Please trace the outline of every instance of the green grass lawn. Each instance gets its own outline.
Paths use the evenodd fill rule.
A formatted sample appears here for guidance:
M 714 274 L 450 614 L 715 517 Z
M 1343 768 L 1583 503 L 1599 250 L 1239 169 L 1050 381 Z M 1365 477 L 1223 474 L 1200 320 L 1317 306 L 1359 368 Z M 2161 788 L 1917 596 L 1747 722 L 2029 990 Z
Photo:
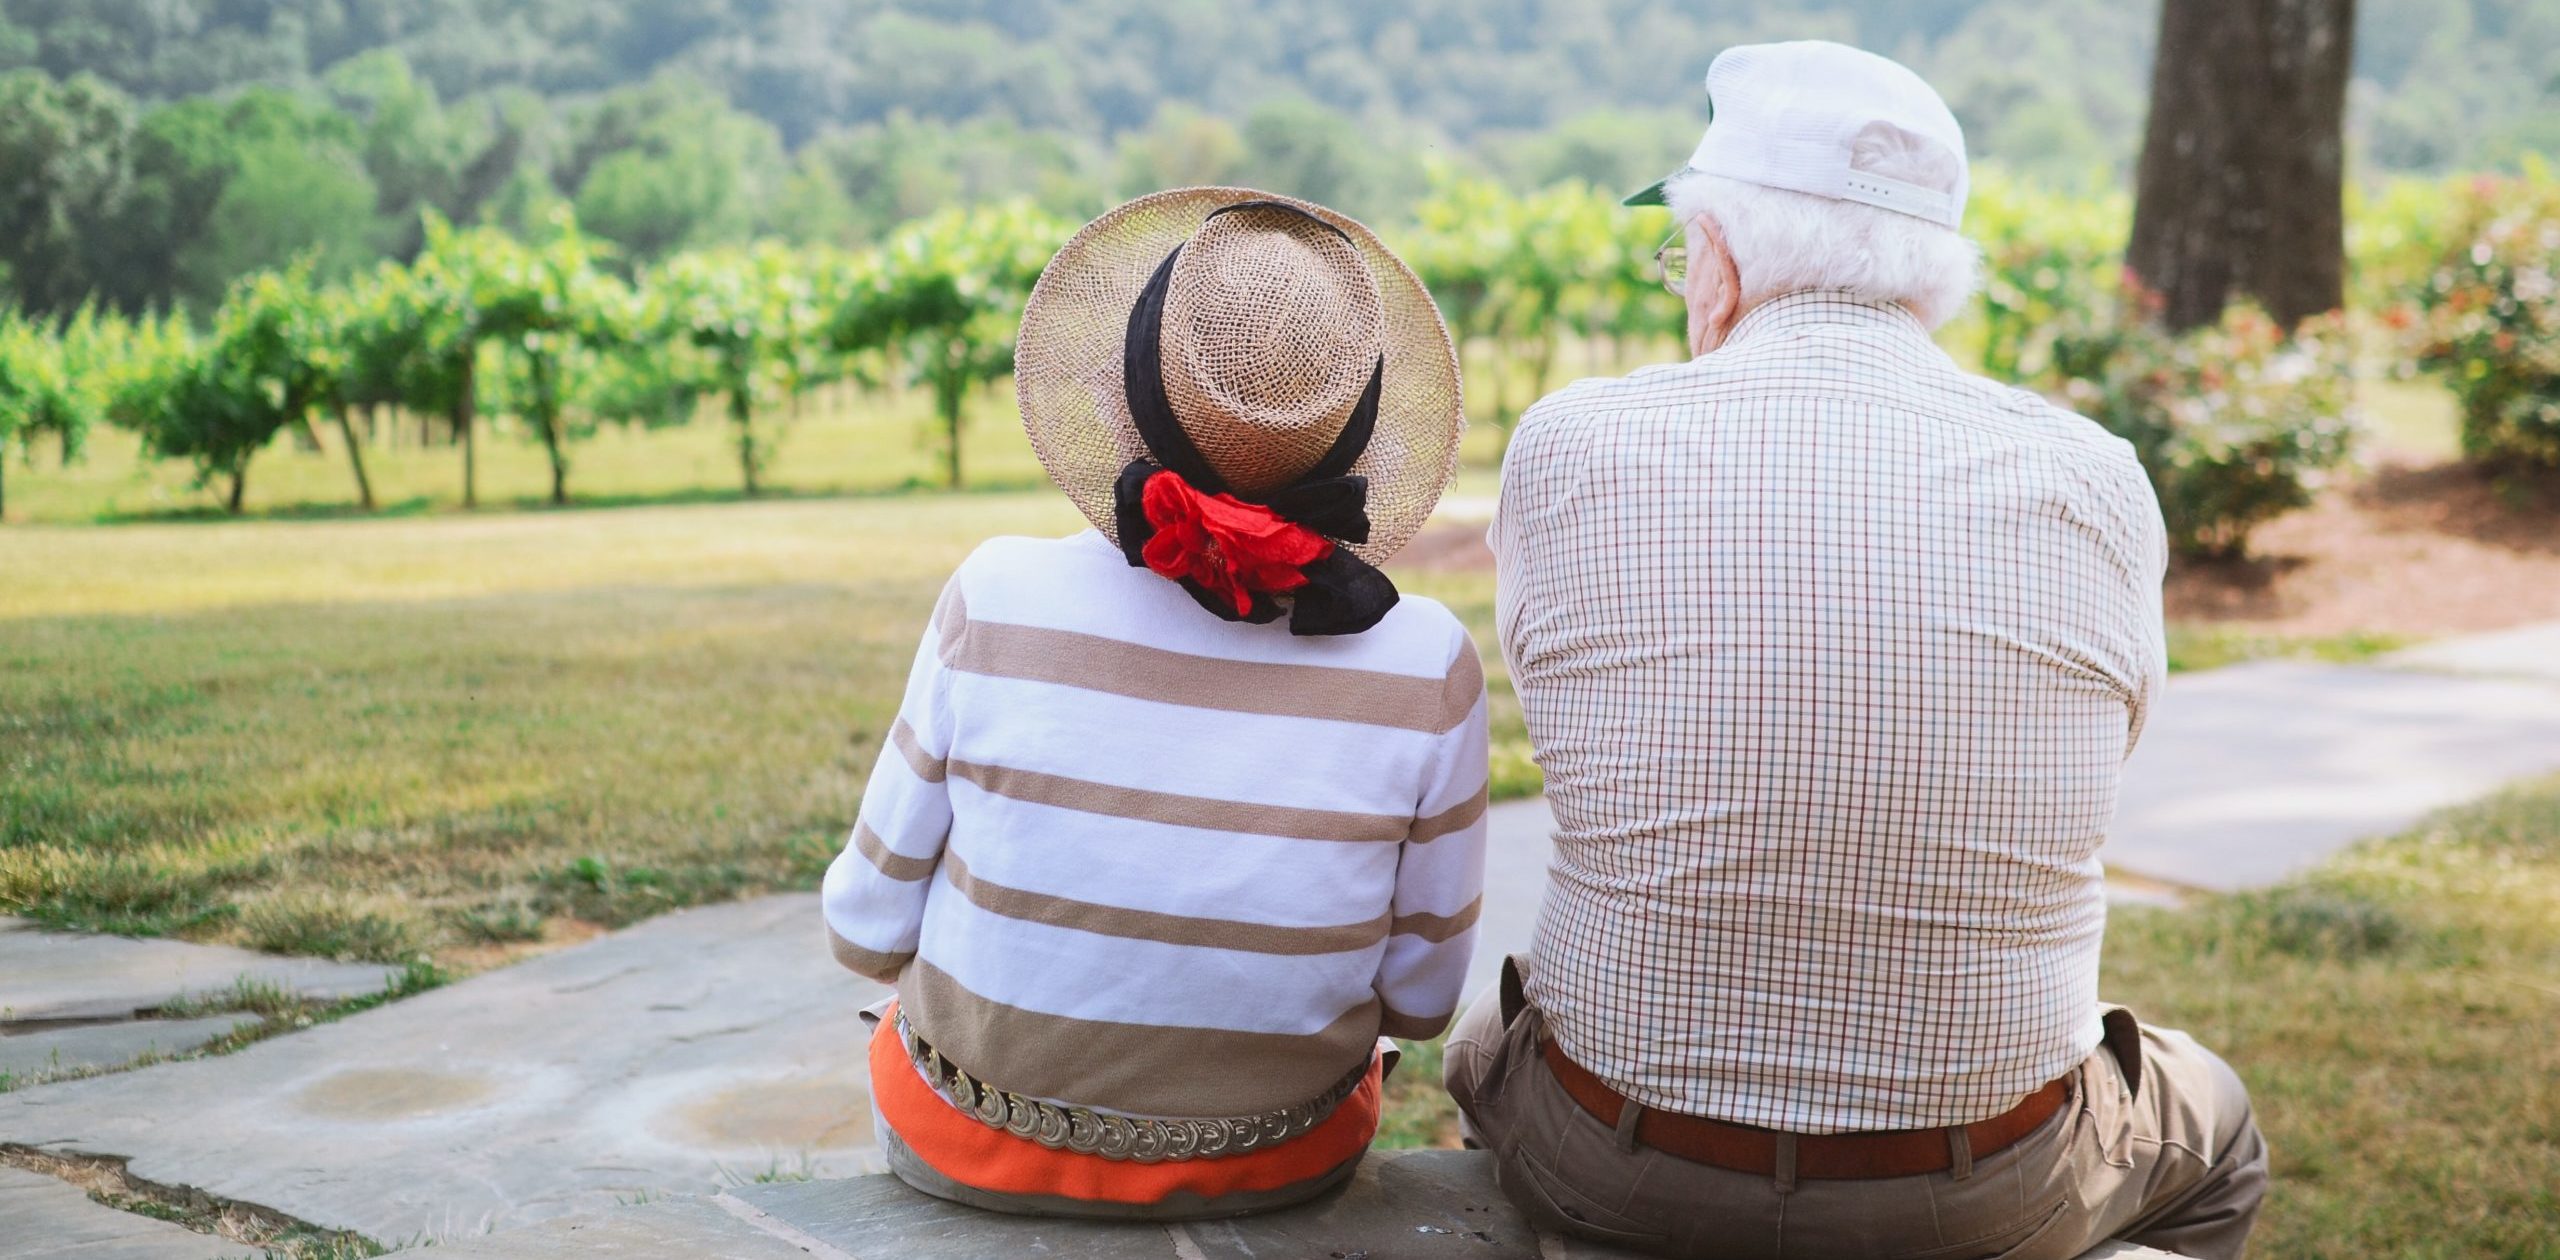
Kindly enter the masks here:
M 0 910 L 68 927 L 218 939 L 289 952 L 394 960 L 533 939 L 573 921 L 618 925 L 675 905 L 811 883 L 842 840 L 935 594 L 977 539 L 999 533 L 1065 533 L 1082 523 L 1059 495 L 1045 491 L 420 518 L 11 528 L 0 534 L 0 851 Z M 1507 794 L 1536 789 L 1520 718 L 1496 663 L 1498 762 Z M 1409 575 L 1408 588 L 1448 598 L 1490 644 L 1490 575 Z
M 2309 875 L 2264 892 L 2201 899 L 2183 910 L 2117 909 L 2108 928 L 2103 988 L 2153 1023 L 2186 1029 L 2230 1061 L 2247 1082 L 2272 1154 L 2274 1188 L 2250 1250 L 2257 1257 L 2560 1257 L 2560 777 L 2439 816 L 2407 834 L 2358 848 Z M 1381 1140 L 1396 1146 L 1454 1142 L 1454 1107 L 1436 1086 L 1437 1046 L 1421 1046 L 1405 1062 L 1418 1070 L 1391 1090 Z

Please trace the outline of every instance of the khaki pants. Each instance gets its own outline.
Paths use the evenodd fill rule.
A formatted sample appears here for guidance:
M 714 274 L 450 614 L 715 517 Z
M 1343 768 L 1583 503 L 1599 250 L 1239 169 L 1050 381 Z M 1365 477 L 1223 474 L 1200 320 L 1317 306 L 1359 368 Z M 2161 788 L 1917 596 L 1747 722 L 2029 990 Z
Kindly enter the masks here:
M 1508 1001 L 1484 994 L 1467 1010 L 1445 1045 L 1446 1084 L 1462 1110 L 1467 1137 L 1495 1153 L 1501 1185 L 1540 1228 L 1668 1257 L 1872 1257 L 1905 1260 L 2065 1260 L 2114 1238 L 2206 1260 L 2239 1257 L 2267 1186 L 2267 1155 L 2242 1085 L 2226 1064 L 2181 1032 L 2140 1027 L 2121 1008 L 2108 1012 L 2106 1042 L 2076 1069 L 2070 1103 L 2037 1131 L 2006 1149 L 1936 1174 L 1869 1180 L 1792 1179 L 1723 1170 L 1633 1144 L 1572 1101 L 1538 1053 L 1544 1021 L 1506 982 Z

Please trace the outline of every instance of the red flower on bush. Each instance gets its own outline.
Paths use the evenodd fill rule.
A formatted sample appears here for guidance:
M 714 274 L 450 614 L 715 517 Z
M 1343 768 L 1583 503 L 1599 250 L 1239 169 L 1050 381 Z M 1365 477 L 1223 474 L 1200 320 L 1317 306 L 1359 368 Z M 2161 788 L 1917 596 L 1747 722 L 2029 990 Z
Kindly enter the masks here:
M 1333 544 L 1314 532 L 1281 517 L 1269 509 L 1225 494 L 1205 495 L 1168 470 L 1154 474 L 1144 485 L 1142 510 L 1156 533 L 1143 544 L 1142 556 L 1150 570 L 1169 579 L 1194 581 L 1232 604 L 1240 617 L 1250 612 L 1255 595 L 1291 591 L 1308 583 L 1302 568 L 1331 554 Z

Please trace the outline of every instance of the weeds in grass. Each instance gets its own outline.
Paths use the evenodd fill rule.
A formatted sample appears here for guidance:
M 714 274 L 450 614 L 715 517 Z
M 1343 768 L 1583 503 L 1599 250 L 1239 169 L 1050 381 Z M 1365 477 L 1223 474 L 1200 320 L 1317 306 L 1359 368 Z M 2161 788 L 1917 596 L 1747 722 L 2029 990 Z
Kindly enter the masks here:
M 731 1187 L 764 1184 L 800 1183 L 816 1180 L 819 1170 L 809 1153 L 803 1151 L 794 1156 L 787 1167 L 779 1157 L 772 1159 L 764 1169 L 750 1172 L 715 1163 L 715 1172 L 724 1185 Z
M 425 943 L 417 909 L 393 898 L 347 894 L 329 890 L 289 892 L 249 903 L 241 915 L 241 934 L 249 946 L 270 952 L 316 956 L 342 960 L 392 962 L 415 956 Z
M 544 937 L 546 914 L 528 899 L 508 899 L 488 906 L 462 909 L 453 915 L 453 926 L 464 938 L 479 943 L 495 945 L 539 941 Z

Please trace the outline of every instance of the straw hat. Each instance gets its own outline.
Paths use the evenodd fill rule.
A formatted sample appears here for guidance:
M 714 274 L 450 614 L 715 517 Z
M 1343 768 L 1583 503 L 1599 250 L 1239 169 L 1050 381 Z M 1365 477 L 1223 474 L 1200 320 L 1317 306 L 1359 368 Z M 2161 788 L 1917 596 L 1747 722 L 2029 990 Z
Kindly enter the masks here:
M 1266 505 L 1315 531 L 1364 570 L 1396 552 L 1418 532 L 1453 474 L 1463 422 L 1456 352 L 1435 305 L 1415 275 L 1362 224 L 1320 206 L 1246 188 L 1193 188 L 1156 193 L 1119 206 L 1084 227 L 1049 261 L 1030 297 L 1016 345 L 1017 388 L 1026 429 L 1045 470 L 1097 529 L 1141 563 L 1137 538 L 1125 537 L 1142 481 L 1171 467 L 1201 495 L 1259 509 Z M 1301 508 L 1349 481 L 1363 481 L 1365 527 L 1334 529 L 1339 513 Z M 1175 435 L 1158 419 L 1152 441 L 1132 413 L 1131 394 L 1152 394 L 1160 379 L 1161 400 L 1139 410 L 1179 426 Z M 1128 352 L 1151 341 L 1157 350 L 1152 374 Z M 1280 610 L 1257 596 L 1249 620 L 1270 620 Z M 1185 444 L 1205 469 L 1186 463 Z M 1348 633 L 1298 626 L 1299 633 Z M 1214 612 L 1219 602 L 1193 591 Z

